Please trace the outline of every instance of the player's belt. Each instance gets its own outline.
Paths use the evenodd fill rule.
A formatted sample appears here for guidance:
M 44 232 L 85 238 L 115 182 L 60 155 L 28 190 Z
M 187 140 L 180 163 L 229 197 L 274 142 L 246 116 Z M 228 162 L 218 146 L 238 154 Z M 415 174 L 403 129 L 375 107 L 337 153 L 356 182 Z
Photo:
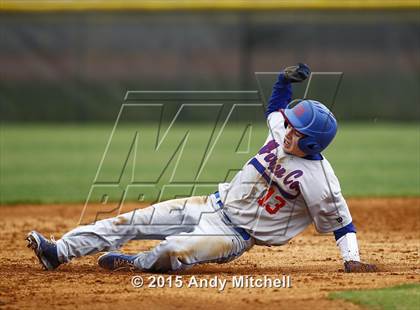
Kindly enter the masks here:
M 219 206 L 224 217 L 231 225 L 232 223 L 232 222 L 225 212 L 224 213 L 223 206 L 224 206 L 222 201 L 221 201 L 219 192 L 217 190 L 214 194 L 214 195 L 216 199 L 216 204 Z M 232 227 L 235 231 L 239 233 L 245 241 L 250 239 L 250 235 L 247 233 L 245 229 L 238 227 L 232 225 Z

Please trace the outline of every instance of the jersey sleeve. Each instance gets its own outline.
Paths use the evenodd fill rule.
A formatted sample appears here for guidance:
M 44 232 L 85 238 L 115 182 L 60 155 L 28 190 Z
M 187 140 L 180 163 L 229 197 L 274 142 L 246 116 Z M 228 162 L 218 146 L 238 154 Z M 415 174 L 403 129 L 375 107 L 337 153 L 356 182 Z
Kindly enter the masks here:
M 329 164 L 323 160 L 318 162 L 321 165 L 327 166 L 320 170 L 324 173 L 317 176 L 318 180 L 313 177 L 311 183 L 312 184 L 303 184 L 301 191 L 313 221 L 318 232 L 323 233 L 334 232 L 348 225 L 352 222 L 352 218 L 346 202 L 341 192 L 341 189 L 337 178 L 330 167 L 328 170 Z

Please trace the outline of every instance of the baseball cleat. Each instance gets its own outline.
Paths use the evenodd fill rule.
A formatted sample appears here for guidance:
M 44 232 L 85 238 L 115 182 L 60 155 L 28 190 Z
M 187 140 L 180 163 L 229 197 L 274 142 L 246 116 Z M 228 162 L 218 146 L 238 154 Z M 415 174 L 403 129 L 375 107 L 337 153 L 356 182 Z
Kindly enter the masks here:
M 55 241 L 46 239 L 46 238 L 36 231 L 32 231 L 27 235 L 26 239 L 28 243 L 27 247 L 32 249 L 42 265 L 45 270 L 53 270 L 57 268 L 61 264 L 58 259 L 57 251 L 57 247 Z
M 113 271 L 124 270 L 134 270 L 138 268 L 134 265 L 134 263 L 135 259 L 139 256 L 137 255 L 127 255 L 117 252 L 110 252 L 103 255 L 98 258 L 98 265 L 103 268 L 109 270 Z

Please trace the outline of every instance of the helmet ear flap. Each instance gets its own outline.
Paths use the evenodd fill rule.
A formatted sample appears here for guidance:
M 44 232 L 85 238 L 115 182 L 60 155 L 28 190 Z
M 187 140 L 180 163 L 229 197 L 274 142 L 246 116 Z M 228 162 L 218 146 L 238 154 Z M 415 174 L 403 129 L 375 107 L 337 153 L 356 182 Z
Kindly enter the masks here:
M 311 143 L 307 145 L 307 149 L 308 147 L 311 151 L 312 149 L 312 152 L 319 153 L 321 150 L 321 148 L 319 144 L 317 143 Z
M 311 137 L 307 136 L 302 138 L 298 141 L 298 145 L 299 147 L 305 154 L 310 155 L 318 154 L 322 149 L 321 145 Z

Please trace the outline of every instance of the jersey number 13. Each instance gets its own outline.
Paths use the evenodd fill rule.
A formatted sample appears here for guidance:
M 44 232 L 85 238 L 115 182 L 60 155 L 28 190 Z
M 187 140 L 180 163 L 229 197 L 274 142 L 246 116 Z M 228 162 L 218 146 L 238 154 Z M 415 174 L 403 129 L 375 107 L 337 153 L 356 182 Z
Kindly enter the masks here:
M 273 187 L 270 187 L 268 191 L 266 193 L 262 198 L 258 199 L 258 202 L 259 206 L 263 207 L 268 213 L 273 215 L 277 213 L 280 209 L 286 205 L 286 201 L 280 196 L 277 195 L 273 198 L 277 201 L 276 202 L 273 206 L 268 203 L 268 201 L 274 193 L 275 191 Z

